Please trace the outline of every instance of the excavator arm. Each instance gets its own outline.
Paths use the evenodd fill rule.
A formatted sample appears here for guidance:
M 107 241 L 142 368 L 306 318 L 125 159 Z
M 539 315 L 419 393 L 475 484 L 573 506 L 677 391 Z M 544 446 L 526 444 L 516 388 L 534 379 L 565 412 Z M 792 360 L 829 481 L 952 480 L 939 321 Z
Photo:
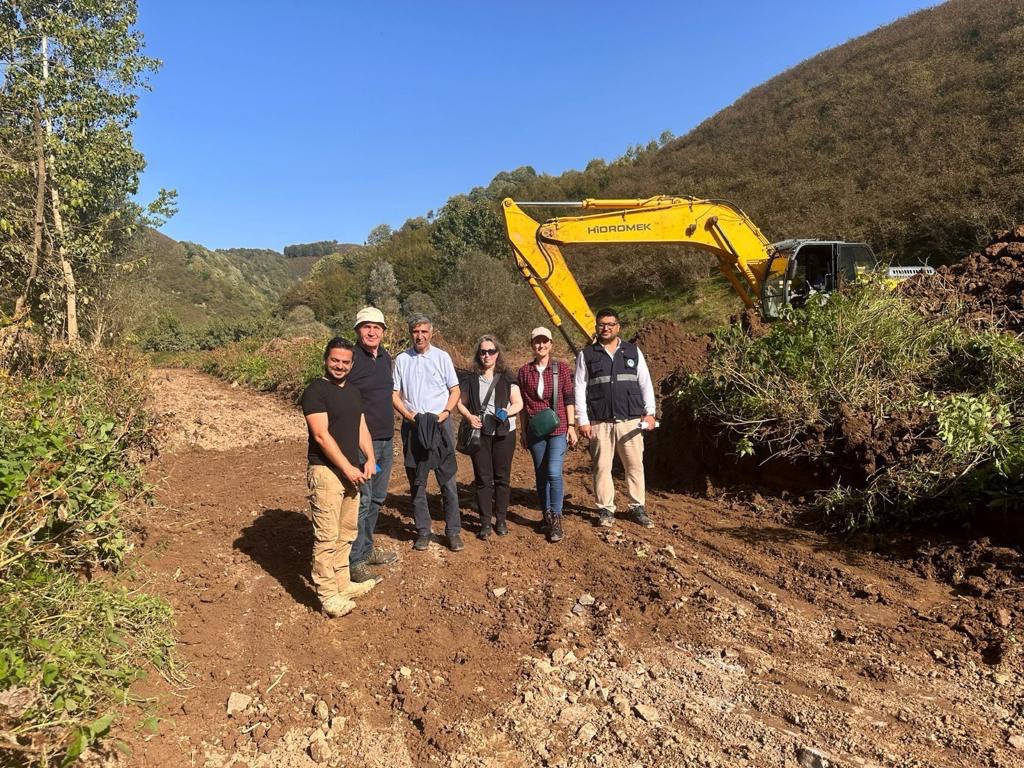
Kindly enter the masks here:
M 661 196 L 647 199 L 591 199 L 570 203 L 519 203 L 507 198 L 502 203 L 508 237 L 513 247 L 517 266 L 556 326 L 575 350 L 557 308 L 561 309 L 586 338 L 593 337 L 595 318 L 561 254 L 561 246 L 573 244 L 616 243 L 674 243 L 709 251 L 717 257 L 720 269 L 742 300 L 750 307 L 758 305 L 769 262 L 773 270 L 786 267 L 777 257 L 769 241 L 743 212 L 727 202 L 692 198 Z M 553 218 L 541 224 L 524 212 L 521 206 L 574 207 L 597 212 L 584 215 Z

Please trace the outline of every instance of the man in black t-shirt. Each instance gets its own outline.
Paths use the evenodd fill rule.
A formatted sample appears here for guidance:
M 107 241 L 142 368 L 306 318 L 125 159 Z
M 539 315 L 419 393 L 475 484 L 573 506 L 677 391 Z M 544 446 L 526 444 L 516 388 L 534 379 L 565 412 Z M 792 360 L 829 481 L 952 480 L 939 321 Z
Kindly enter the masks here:
M 375 475 L 376 461 L 358 390 L 346 384 L 353 360 L 353 344 L 345 339 L 335 338 L 327 343 L 324 355 L 325 371 L 323 377 L 310 382 L 300 398 L 309 434 L 307 482 L 314 533 L 312 579 L 323 610 L 330 617 L 346 616 L 355 606 L 353 598 L 367 592 L 376 585 L 375 579 L 356 583 L 350 580 L 349 553 L 356 537 L 360 493 L 358 488 Z M 367 459 L 361 463 L 360 451 Z

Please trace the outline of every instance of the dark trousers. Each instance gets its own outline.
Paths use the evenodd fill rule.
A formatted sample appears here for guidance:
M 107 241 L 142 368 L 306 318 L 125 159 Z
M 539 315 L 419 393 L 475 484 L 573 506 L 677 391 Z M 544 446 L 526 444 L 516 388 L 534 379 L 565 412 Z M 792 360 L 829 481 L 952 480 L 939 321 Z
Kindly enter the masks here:
M 515 447 L 515 431 L 503 436 L 481 435 L 481 447 L 472 457 L 475 478 L 476 498 L 483 530 L 490 530 L 493 516 L 500 522 L 505 521 L 510 497 L 509 483 L 512 460 Z
M 368 560 L 372 555 L 374 543 L 374 534 L 380 509 L 386 498 L 393 465 L 393 439 L 372 441 L 376 462 L 381 468 L 374 477 L 360 488 L 360 503 L 358 517 L 358 534 L 350 554 L 350 564 L 353 565 Z

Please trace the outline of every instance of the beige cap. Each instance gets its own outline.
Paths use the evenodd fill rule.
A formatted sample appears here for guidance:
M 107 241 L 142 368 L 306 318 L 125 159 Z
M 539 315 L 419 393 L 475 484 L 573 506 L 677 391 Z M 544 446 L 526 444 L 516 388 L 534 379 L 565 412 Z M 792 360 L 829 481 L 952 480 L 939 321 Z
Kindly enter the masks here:
M 547 337 L 550 340 L 554 338 L 550 330 L 545 327 L 541 326 L 533 329 L 530 335 L 530 339 L 531 341 L 539 336 Z
M 383 313 L 378 309 L 371 306 L 361 308 L 357 314 L 353 328 L 357 330 L 362 323 L 375 323 L 380 325 L 385 328 L 387 327 Z

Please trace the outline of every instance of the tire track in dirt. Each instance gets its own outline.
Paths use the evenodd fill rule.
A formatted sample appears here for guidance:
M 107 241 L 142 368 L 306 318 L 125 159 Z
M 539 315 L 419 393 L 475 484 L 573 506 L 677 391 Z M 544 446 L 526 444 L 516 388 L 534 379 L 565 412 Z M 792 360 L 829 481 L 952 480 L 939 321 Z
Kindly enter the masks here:
M 173 688 L 159 679 L 140 684 L 138 694 L 156 696 L 163 723 L 158 735 L 130 737 L 137 765 L 186 766 L 583 766 L 882 766 L 1014 766 L 1024 754 L 1010 742 L 1024 727 L 1021 669 L 1016 656 L 992 668 L 949 627 L 923 618 L 964 598 L 873 553 L 844 549 L 839 541 L 765 520 L 744 504 L 656 492 L 650 501 L 658 527 L 648 532 L 620 519 L 611 531 L 592 526 L 585 453 L 571 452 L 567 466 L 567 539 L 549 546 L 535 528 L 540 515 L 531 508 L 532 468 L 522 450 L 514 462 L 510 537 L 478 542 L 475 514 L 465 513 L 467 549 L 453 555 L 436 542 L 427 553 L 412 553 L 411 510 L 403 474 L 396 470 L 381 521 L 380 543 L 399 552 L 400 560 L 352 615 L 332 622 L 319 615 L 307 577 L 312 535 L 304 500 L 304 442 L 269 431 L 271 443 L 248 444 L 249 428 L 231 422 L 238 408 L 263 425 L 302 423 L 298 411 L 270 397 L 240 392 L 197 373 L 159 372 L 155 386 L 171 390 L 186 425 L 192 407 L 241 440 L 220 450 L 168 450 L 153 471 L 163 479 L 142 554 L 156 592 L 165 595 L 176 609 L 185 687 Z M 245 710 L 229 718 L 224 707 L 232 691 L 254 698 Z M 472 494 L 468 464 L 458 475 L 464 501 Z M 195 442 L 207 439 L 200 423 Z

